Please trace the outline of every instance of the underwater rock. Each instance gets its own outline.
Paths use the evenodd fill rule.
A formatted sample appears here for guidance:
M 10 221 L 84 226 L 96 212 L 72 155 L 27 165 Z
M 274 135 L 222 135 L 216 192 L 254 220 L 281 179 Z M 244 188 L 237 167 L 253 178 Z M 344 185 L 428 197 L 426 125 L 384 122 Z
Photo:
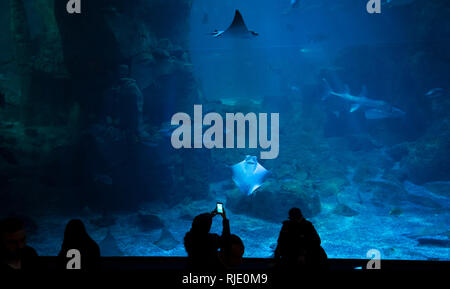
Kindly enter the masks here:
M 338 204 L 333 210 L 333 213 L 339 215 L 349 217 L 351 217 L 359 214 L 360 213 L 352 209 L 346 205 L 342 204 Z
M 424 184 L 424 187 L 428 190 L 437 195 L 438 195 L 450 198 L 450 182 L 448 181 L 441 181 L 437 182 L 432 182 Z
M 144 231 L 154 230 L 163 228 L 164 224 L 160 218 L 156 215 L 150 214 L 146 214 L 139 212 L 136 217 L 136 223 L 139 228 Z
M 359 189 L 362 195 L 370 195 L 373 197 L 371 199 L 374 204 L 382 206 L 385 205 L 390 205 L 397 206 L 400 202 L 405 201 L 406 197 L 406 192 L 404 188 L 403 184 L 395 180 L 388 180 L 381 178 L 374 178 L 365 181 L 359 185 Z
M 36 0 L 36 5 L 33 5 L 33 9 L 37 10 L 36 17 L 32 17 L 36 23 L 30 22 L 31 26 L 42 26 L 41 36 L 37 39 L 39 49 L 34 61 L 33 66 L 35 70 L 44 72 L 58 78 L 67 77 L 68 73 L 64 63 L 64 59 L 61 36 L 55 16 L 55 1 Z
M 397 144 L 390 147 L 391 148 L 386 149 L 387 154 L 395 161 L 399 161 L 405 156 L 408 154 L 408 147 L 407 143 L 400 143 L 402 144 Z
M 320 199 L 316 192 L 310 187 L 296 180 L 286 182 L 281 185 L 272 180 L 268 180 L 255 194 L 248 196 L 243 195 L 237 190 L 228 191 L 226 205 L 230 209 L 235 213 L 244 214 L 266 220 L 278 222 L 284 220 L 287 216 L 289 209 L 296 207 L 300 208 L 304 216 L 308 218 L 317 215 L 321 209 Z M 267 212 L 271 212 L 269 215 Z
M 201 150 L 187 150 L 181 153 L 182 161 L 175 170 L 173 177 L 177 177 L 177 181 L 175 187 L 184 189 L 182 190 L 175 190 L 173 195 L 167 201 L 168 204 L 173 203 L 187 195 L 191 197 L 194 200 L 207 198 L 209 190 L 209 181 L 211 173 L 210 173 L 212 165 L 210 150 L 203 151 Z
M 232 181 L 228 180 L 223 180 L 225 181 L 214 182 L 210 184 L 209 188 L 210 192 L 215 193 L 221 193 L 225 191 L 233 189 L 235 186 Z
M 100 249 L 102 257 L 103 256 L 120 256 L 124 255 L 122 251 L 120 249 L 118 245 L 116 240 L 109 230 L 108 231 L 106 236 L 99 244 Z
M 103 228 L 112 226 L 116 224 L 116 218 L 113 216 L 109 214 L 105 215 L 100 217 L 100 218 L 89 220 L 89 223 L 98 227 Z
M 349 181 L 347 179 L 338 177 L 333 177 L 335 178 L 328 179 L 327 181 L 321 182 L 317 184 L 318 190 L 320 195 L 324 197 L 337 196 L 344 188 L 344 187 L 349 185 Z
M 447 197 L 435 194 L 427 189 L 423 186 L 416 185 L 409 181 L 405 181 L 404 184 L 407 194 L 406 198 L 408 202 L 418 205 L 422 207 L 437 209 L 445 208 L 450 207 L 450 201 Z
M 25 135 L 31 137 L 38 137 L 39 135 L 37 131 L 37 129 L 33 128 L 26 128 L 24 131 Z
M 449 248 L 450 246 L 450 241 L 447 237 L 447 239 L 427 238 L 419 238 L 417 239 L 419 247 L 420 246 L 429 246 L 436 247 Z
M 195 217 L 190 214 L 186 213 L 185 214 L 181 214 L 179 218 L 182 220 L 191 221 L 193 221 L 194 218 Z
M 170 250 L 176 248 L 179 243 L 173 236 L 170 232 L 170 231 L 163 227 L 160 238 L 155 242 L 154 243 L 155 245 L 164 250 Z
M 401 163 L 407 175 L 409 180 L 416 184 L 422 184 L 428 182 L 448 180 L 448 173 L 450 170 L 450 155 L 448 152 L 450 149 L 450 133 L 444 131 L 441 135 L 424 137 L 414 143 L 410 143 L 408 147 L 408 154 Z
M 367 152 L 375 149 L 380 147 L 380 145 L 374 143 L 374 142 L 369 136 L 359 135 L 350 135 L 346 137 L 347 143 L 348 141 L 348 146 L 351 151 L 360 151 Z

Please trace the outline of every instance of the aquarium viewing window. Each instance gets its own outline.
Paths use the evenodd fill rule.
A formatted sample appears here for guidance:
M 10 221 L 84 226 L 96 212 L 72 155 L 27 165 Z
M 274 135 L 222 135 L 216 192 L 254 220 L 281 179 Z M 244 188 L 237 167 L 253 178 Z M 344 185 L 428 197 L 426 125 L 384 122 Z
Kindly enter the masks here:
M 43 1 L 9 0 L 0 3 L 0 218 L 14 217 L 24 221 L 27 244 L 41 256 L 66 255 L 71 232 L 78 232 L 97 245 L 101 256 L 136 256 L 185 257 L 197 215 L 213 212 L 210 233 L 217 237 L 228 227 L 245 258 L 273 258 L 283 254 L 281 232 L 299 219 L 308 229 L 316 245 L 331 259 L 413 260 L 450 261 L 450 45 L 449 0 L 380 0 L 362 1 L 340 0 L 233 0 Z

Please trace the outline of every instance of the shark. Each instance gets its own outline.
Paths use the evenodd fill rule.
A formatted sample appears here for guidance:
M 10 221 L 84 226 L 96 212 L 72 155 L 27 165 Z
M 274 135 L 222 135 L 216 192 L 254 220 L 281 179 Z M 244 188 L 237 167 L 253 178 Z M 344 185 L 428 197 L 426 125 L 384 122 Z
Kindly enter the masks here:
M 354 95 L 350 94 L 350 90 L 348 86 L 349 85 L 345 85 L 344 91 L 340 93 L 332 90 L 327 80 L 324 78 L 323 80 L 325 84 L 326 92 L 322 99 L 322 100 L 326 100 L 330 96 L 334 96 L 339 98 L 351 104 L 349 112 L 354 112 L 361 108 L 365 110 L 365 117 L 368 119 L 397 118 L 405 114 L 401 109 L 397 108 L 382 100 L 371 99 L 367 97 L 367 90 L 366 86 L 363 86 L 359 95 Z
M 254 37 L 260 35 L 254 31 L 248 29 L 241 14 L 239 10 L 235 10 L 235 15 L 233 20 L 229 27 L 225 30 L 216 30 L 209 34 L 216 38 L 221 37 L 245 38 L 249 38 Z
M 257 162 L 257 157 L 253 156 L 247 155 L 244 160 L 232 166 L 231 167 L 233 175 L 232 179 L 236 185 L 242 193 L 248 196 L 252 195 L 263 183 L 269 171 L 265 169 L 262 165 Z

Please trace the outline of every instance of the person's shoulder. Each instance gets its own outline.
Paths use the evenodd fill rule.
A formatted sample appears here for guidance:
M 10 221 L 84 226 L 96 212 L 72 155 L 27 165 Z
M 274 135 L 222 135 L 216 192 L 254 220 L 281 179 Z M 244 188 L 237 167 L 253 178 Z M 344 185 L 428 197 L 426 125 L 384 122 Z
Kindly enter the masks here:
M 304 219 L 304 222 L 308 225 L 313 226 L 312 222 L 308 220 Z
M 208 236 L 210 239 L 220 239 L 220 236 L 218 234 L 214 233 L 209 233 Z
M 282 222 L 282 226 L 281 230 L 283 231 L 288 230 L 291 226 L 292 228 L 292 221 L 290 220 L 286 220 Z
M 314 227 L 313 223 L 308 220 L 304 219 L 301 224 L 306 227 Z
M 286 220 L 282 222 L 282 225 L 285 226 L 289 226 L 291 224 L 291 220 Z
M 94 239 L 91 244 L 91 247 L 94 253 L 99 254 L 100 254 L 100 247 L 96 241 L 95 243 Z
M 29 246 L 25 246 L 22 250 L 22 254 L 30 257 L 37 257 L 38 255 L 35 249 Z
M 303 223 L 303 228 L 310 230 L 315 230 L 315 228 L 312 222 L 308 221 L 309 220 L 304 220 Z

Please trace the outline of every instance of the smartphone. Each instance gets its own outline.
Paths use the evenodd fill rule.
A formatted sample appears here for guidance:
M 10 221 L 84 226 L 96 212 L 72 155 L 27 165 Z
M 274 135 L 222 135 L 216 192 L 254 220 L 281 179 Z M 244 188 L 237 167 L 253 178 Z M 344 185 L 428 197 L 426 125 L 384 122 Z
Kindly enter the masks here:
M 222 214 L 223 212 L 223 204 L 219 202 L 218 201 L 216 208 L 217 213 Z

